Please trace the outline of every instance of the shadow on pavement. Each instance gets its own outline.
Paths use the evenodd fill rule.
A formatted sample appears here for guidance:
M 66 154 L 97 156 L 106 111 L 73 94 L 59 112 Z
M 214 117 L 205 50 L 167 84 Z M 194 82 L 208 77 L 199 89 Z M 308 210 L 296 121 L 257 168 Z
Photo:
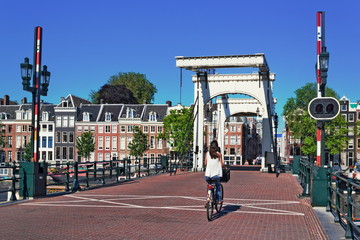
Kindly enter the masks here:
M 220 212 L 214 215 L 212 220 L 214 220 L 222 217 L 232 212 L 235 212 L 241 208 L 241 205 L 236 205 L 231 204 L 227 205 L 223 206 L 223 207 Z

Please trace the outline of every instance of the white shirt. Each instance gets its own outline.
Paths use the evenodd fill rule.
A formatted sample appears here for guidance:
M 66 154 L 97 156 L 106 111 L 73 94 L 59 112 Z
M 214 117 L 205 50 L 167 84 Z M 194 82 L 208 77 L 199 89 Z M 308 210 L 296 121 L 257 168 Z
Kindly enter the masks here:
M 222 177 L 222 168 L 221 164 L 219 160 L 219 158 L 212 159 L 208 151 L 206 154 L 207 162 L 207 164 L 205 174 L 206 177 L 212 177 L 217 176 Z

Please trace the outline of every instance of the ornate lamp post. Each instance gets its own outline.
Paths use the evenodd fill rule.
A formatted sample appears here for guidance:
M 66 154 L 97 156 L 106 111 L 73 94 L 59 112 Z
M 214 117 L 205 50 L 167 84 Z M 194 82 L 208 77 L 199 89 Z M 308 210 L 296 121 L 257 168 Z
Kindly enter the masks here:
M 278 177 L 280 173 L 280 163 L 278 159 L 277 144 L 277 137 L 278 121 L 278 117 L 277 113 L 275 113 L 274 118 L 275 135 L 274 142 L 275 142 L 274 145 L 275 145 L 274 148 L 274 154 L 276 166 L 276 176 Z
M 41 59 L 42 37 L 42 27 L 35 27 L 34 62 L 34 72 L 33 67 L 29 62 L 29 58 L 25 58 L 23 63 L 20 64 L 22 79 L 23 90 L 27 91 L 32 93 L 32 117 L 31 136 L 32 162 L 38 162 L 39 158 L 39 139 L 40 101 L 40 96 L 47 96 L 48 88 L 50 81 L 50 72 L 47 71 L 47 66 L 44 65 L 41 71 Z M 32 85 L 30 83 L 31 78 L 33 78 Z

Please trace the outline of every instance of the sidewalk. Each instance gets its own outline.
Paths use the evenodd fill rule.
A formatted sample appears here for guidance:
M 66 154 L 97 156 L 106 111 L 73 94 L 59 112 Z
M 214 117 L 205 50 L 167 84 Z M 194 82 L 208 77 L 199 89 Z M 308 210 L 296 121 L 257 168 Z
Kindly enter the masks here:
M 224 209 L 212 223 L 207 221 L 204 205 L 205 201 L 206 187 L 204 179 L 204 173 L 185 173 L 172 176 L 167 174 L 144 178 L 115 185 L 77 193 L 26 201 L 0 206 L 1 220 L 1 239 L 143 239 L 276 239 L 293 240 L 304 239 L 328 239 L 315 213 L 307 199 L 300 199 L 296 196 L 303 191 L 292 174 L 281 174 L 278 179 L 272 174 L 244 171 L 231 171 L 231 181 L 223 184 L 225 194 Z

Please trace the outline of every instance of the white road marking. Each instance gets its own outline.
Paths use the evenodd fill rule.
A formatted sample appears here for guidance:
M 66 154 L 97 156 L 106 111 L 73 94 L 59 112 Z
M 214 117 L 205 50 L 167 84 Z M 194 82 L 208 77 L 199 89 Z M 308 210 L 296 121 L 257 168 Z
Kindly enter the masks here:
M 205 197 L 175 196 L 161 196 L 139 195 L 100 195 L 78 194 L 65 195 L 65 197 L 76 199 L 76 200 L 55 201 L 43 202 L 30 202 L 19 204 L 22 205 L 32 206 L 67 207 L 87 207 L 92 208 L 96 207 L 107 208 L 126 208 L 149 209 L 166 209 L 175 210 L 198 211 L 207 211 L 204 207 Z M 282 215 L 303 216 L 305 215 L 302 213 L 292 211 L 277 209 L 273 209 L 277 205 L 287 205 L 297 204 L 301 203 L 298 201 L 251 199 L 226 198 L 223 207 L 222 212 L 244 213 L 257 214 Z M 201 201 L 202 205 L 163 206 L 148 206 L 141 204 L 136 204 L 136 200 L 170 199 L 175 199 L 186 199 L 191 205 L 191 201 Z M 226 209 L 226 206 L 236 208 L 238 209 L 230 210 Z M 257 209 L 260 211 L 250 211 L 245 209 L 247 208 L 253 209 Z M 103 204 L 91 204 L 92 202 L 101 203 Z M 126 202 L 130 200 L 132 204 Z M 270 205 L 273 207 L 266 207 Z

